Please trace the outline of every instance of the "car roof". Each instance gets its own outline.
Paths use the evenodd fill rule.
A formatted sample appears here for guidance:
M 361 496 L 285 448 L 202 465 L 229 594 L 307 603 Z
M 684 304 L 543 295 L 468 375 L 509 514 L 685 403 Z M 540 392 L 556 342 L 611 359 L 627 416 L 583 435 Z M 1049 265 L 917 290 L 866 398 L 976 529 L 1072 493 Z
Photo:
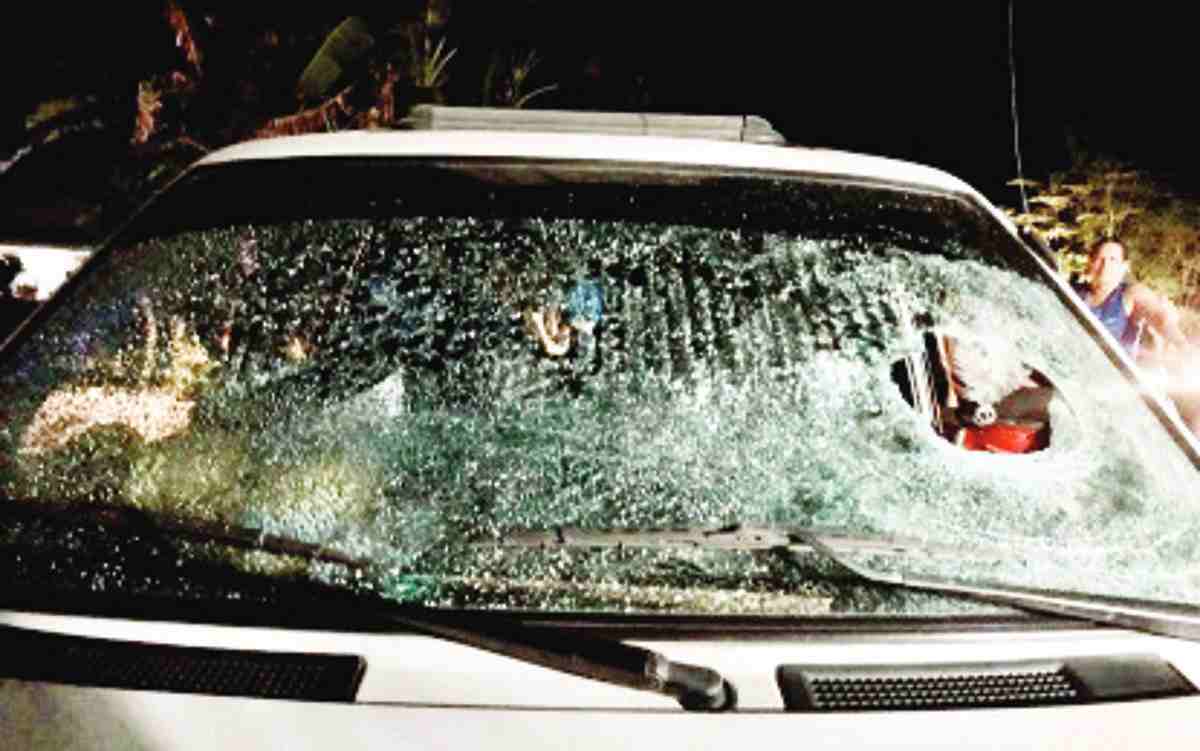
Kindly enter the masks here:
M 988 204 L 970 185 L 942 170 L 905 161 L 827 149 L 648 135 L 616 135 L 585 133 L 509 132 L 470 130 L 421 131 L 393 130 L 363 130 L 269 138 L 239 143 L 209 154 L 196 163 L 196 167 L 241 162 L 329 157 L 362 158 L 476 158 L 607 161 L 615 163 L 773 171 L 818 175 L 848 181 L 895 183 L 919 189 L 965 194 Z

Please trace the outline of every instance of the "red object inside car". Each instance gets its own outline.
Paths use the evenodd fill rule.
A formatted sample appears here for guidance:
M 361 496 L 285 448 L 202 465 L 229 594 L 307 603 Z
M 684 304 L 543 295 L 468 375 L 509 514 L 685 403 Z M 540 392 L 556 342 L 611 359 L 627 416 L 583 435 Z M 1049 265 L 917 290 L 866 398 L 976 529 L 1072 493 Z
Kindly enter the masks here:
M 960 432 L 959 445 L 968 450 L 1004 453 L 1028 453 L 1044 449 L 1047 443 L 1041 426 L 1032 426 L 998 423 L 987 426 L 966 428 Z

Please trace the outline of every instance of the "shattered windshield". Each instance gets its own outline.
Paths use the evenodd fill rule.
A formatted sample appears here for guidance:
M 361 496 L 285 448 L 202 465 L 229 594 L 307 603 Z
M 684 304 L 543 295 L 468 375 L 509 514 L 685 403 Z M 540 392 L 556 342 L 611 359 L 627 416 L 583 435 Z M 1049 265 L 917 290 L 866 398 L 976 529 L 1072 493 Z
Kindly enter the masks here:
M 0 496 L 23 507 L 128 509 L 195 530 L 237 530 L 293 545 L 271 556 L 192 536 L 179 550 L 264 577 L 291 576 L 431 606 L 760 614 L 954 610 L 956 605 L 917 596 L 889 603 L 855 590 L 826 560 L 772 550 L 508 544 L 529 531 L 706 529 L 738 524 L 777 529 L 800 527 L 927 541 L 942 552 L 887 562 L 889 568 L 1066 590 L 1195 603 L 1200 586 L 1193 548 L 1200 537 L 1196 469 L 1104 351 L 995 222 L 957 197 L 778 176 L 702 174 L 601 179 L 578 168 L 479 167 L 323 165 L 301 183 L 290 164 L 202 170 L 180 185 L 95 260 L 25 336 L 11 343 L 0 366 Z M 347 190 L 310 192 L 335 180 Z

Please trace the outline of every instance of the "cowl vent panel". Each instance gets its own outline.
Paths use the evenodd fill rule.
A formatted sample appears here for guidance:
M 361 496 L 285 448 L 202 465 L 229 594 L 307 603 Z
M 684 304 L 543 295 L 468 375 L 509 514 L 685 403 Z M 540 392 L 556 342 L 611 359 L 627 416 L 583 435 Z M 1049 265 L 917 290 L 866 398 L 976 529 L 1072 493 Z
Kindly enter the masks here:
M 1198 690 L 1168 663 L 1153 655 L 1125 655 L 1000 663 L 958 663 L 915 666 L 883 665 L 843 666 L 815 665 L 784 665 L 777 670 L 777 678 L 787 710 L 799 712 L 889 711 L 1043 706 L 1172 697 L 1196 694 Z
M 360 656 L 214 649 L 96 639 L 0 627 L 0 678 L 98 687 L 291 700 L 353 702 L 365 671 L 365 662 Z

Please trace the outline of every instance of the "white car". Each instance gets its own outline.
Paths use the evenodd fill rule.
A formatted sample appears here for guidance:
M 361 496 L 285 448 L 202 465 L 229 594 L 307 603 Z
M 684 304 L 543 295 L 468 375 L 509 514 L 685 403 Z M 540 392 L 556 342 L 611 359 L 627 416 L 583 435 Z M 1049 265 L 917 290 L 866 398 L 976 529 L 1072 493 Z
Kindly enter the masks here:
M 248 142 L 203 158 L 94 255 L 0 350 L 0 748 L 732 748 L 781 744 L 817 748 L 1194 748 L 1200 707 L 1200 502 L 1197 445 L 1165 403 L 1141 389 L 1133 365 L 1005 217 L 968 185 L 935 169 L 872 157 L 787 146 L 761 119 L 418 108 L 408 131 L 343 133 Z

